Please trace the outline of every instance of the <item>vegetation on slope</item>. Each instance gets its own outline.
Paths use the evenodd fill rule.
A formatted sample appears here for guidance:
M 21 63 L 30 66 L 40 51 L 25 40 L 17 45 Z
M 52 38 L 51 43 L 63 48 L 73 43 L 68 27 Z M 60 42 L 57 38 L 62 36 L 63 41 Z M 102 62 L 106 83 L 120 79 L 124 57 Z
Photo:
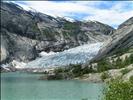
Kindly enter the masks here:
M 79 29 L 79 27 L 78 23 L 74 22 L 75 23 L 70 22 L 66 22 L 65 24 L 64 22 L 64 27 L 62 27 L 66 30 L 74 30 L 77 29 L 75 30 Z
M 112 63 L 109 59 L 105 58 L 107 59 L 102 59 L 97 62 L 96 61 L 97 65 L 93 66 L 93 64 L 91 64 L 88 66 L 83 67 L 83 66 L 79 64 L 75 65 L 70 65 L 66 67 L 58 68 L 56 68 L 54 72 L 56 76 L 57 75 L 60 74 L 64 75 L 65 74 L 70 75 L 74 78 L 75 77 L 81 77 L 85 74 L 94 73 L 102 73 L 101 75 L 101 79 L 104 80 L 108 78 L 109 78 L 109 76 L 107 72 L 105 72 L 111 69 L 119 69 L 124 68 L 126 69 L 121 70 L 121 72 L 123 75 L 129 72 L 130 70 L 125 68 L 127 66 L 133 63 L 133 55 L 132 53 L 129 57 L 125 57 L 125 59 L 123 60 L 119 58 L 121 57 L 117 57 L 117 58 L 115 61 L 113 58 Z
M 100 72 L 101 72 L 112 69 L 118 69 L 123 68 L 133 63 L 133 55 L 132 53 L 129 57 L 125 57 L 125 59 L 123 60 L 119 57 L 118 56 L 116 60 L 112 59 L 112 63 L 110 60 L 111 59 L 104 58 L 106 59 L 102 59 L 97 62 L 97 66 L 95 67 L 97 67 L 97 71 Z
M 114 80 L 110 81 L 107 85 L 108 85 L 104 92 L 104 100 L 133 100 L 133 85 L 132 81 L 133 83 L 133 79 L 132 77 L 131 81 L 124 82 L 121 80 Z

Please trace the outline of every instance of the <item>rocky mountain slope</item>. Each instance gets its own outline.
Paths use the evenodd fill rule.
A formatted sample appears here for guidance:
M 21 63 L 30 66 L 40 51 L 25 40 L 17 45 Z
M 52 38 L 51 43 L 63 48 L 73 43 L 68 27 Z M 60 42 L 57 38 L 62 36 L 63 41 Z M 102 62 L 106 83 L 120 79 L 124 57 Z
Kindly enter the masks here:
M 2 3 L 1 6 L 1 57 L 1 61 L 4 62 L 9 62 L 15 59 L 15 60 L 27 62 L 36 58 L 37 57 L 39 52 L 43 51 L 50 52 L 48 51 L 53 51 L 58 52 L 56 51 L 61 51 L 87 43 L 92 43 L 101 42 L 106 40 L 110 37 L 109 35 L 113 33 L 114 29 L 113 28 L 109 26 L 96 21 L 80 22 L 81 21 L 70 22 L 66 19 L 57 17 L 57 18 L 52 17 L 38 12 L 26 11 L 24 9 L 17 5 L 12 3 Z
M 133 48 L 133 17 L 129 19 L 120 25 L 119 26 L 117 30 L 111 35 L 110 39 L 109 39 L 105 42 L 104 43 L 103 48 L 100 49 L 98 55 L 92 60 L 98 60 L 104 57 L 112 55 L 116 53 L 119 53 L 123 51 L 127 50 L 131 48 Z

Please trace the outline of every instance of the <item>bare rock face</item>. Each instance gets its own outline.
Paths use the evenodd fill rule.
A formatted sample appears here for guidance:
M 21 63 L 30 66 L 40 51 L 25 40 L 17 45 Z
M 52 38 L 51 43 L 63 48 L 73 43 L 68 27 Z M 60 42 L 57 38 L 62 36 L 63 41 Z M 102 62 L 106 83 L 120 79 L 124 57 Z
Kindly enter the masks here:
M 34 47 L 37 42 L 36 40 L 33 40 L 25 37 L 19 36 L 15 34 L 7 32 L 6 30 L 2 29 L 1 32 L 2 30 L 1 38 L 2 42 L 1 40 L 2 45 L 0 46 L 2 46 L 1 51 L 2 57 L 1 61 L 8 60 L 8 61 L 12 61 L 13 59 L 17 59 L 19 61 L 23 61 L 27 62 L 27 61 L 35 59 L 36 56 L 37 58 L 37 53 L 35 47 Z
M 8 41 L 9 40 L 4 39 L 6 38 L 1 35 L 1 48 L 0 52 L 1 56 L 1 61 L 4 61 L 9 55 L 9 53 L 7 49 L 8 47 L 8 43 L 7 45 Z
M 122 28 L 126 26 L 129 26 L 133 24 L 133 17 L 130 18 L 126 21 L 124 22 L 120 25 L 119 25 L 118 29 Z
M 129 48 L 133 48 L 133 17 L 129 19 L 120 25 L 118 29 L 111 35 L 111 38 L 106 41 L 103 47 L 103 49 L 102 47 L 98 54 L 93 60 L 97 60 L 109 55 L 111 55 L 117 52 L 119 52 L 119 50 Z
M 17 5 L 12 3 L 2 3 L 1 6 L 1 25 L 2 31 L 1 29 L 2 37 L 2 44 L 1 53 L 2 57 L 1 61 L 6 61 L 17 60 L 26 62 L 30 60 L 35 59 L 38 55 L 39 52 L 44 51 L 48 52 L 50 51 L 54 51 L 56 52 L 61 51 L 84 44 L 89 43 L 102 42 L 106 40 L 110 37 L 109 34 L 111 34 L 114 30 L 113 28 L 109 26 L 96 21 L 82 22 L 78 21 L 72 22 L 70 22 L 62 18 L 55 18 L 38 12 L 26 11 L 24 9 Z

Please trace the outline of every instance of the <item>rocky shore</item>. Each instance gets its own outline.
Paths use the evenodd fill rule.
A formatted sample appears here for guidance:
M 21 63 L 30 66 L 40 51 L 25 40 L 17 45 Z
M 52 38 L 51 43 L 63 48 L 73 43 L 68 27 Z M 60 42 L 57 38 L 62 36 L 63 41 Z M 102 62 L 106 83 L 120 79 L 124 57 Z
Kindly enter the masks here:
M 84 81 L 97 83 L 98 82 L 107 82 L 112 79 L 115 79 L 120 78 L 124 81 L 128 81 L 129 80 L 132 75 L 133 77 L 133 64 L 130 65 L 124 68 L 118 69 L 114 69 L 110 70 L 100 73 L 91 73 L 83 75 L 84 76 L 74 78 L 74 79 L 79 80 L 83 80 Z

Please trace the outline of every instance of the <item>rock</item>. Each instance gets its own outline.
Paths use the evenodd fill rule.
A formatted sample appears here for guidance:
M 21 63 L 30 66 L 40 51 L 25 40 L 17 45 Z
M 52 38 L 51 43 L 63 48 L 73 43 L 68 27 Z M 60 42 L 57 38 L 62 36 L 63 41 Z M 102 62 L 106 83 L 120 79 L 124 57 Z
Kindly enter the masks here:
M 89 82 L 98 83 L 98 82 L 102 82 L 101 75 L 101 73 L 89 73 L 91 74 L 86 74 L 81 77 L 75 78 L 77 80 L 81 80 Z
M 119 26 L 119 28 L 112 34 L 110 39 L 109 39 L 105 42 L 104 43 L 103 47 L 100 49 L 98 54 L 92 61 L 101 59 L 107 56 L 110 56 L 116 53 L 117 52 L 118 52 L 123 49 L 132 48 L 133 48 L 133 20 L 132 22 L 133 18 L 131 18 Z
M 6 72 L 10 72 L 12 71 L 8 68 L 6 68 L 0 67 L 0 71 L 1 73 Z
M 120 25 L 119 25 L 118 29 L 120 29 L 124 27 L 129 26 L 133 24 L 133 17 L 130 18 L 124 22 Z
M 13 3 L 10 3 L 2 2 L 1 7 L 1 24 L 2 30 L 1 32 L 3 37 L 2 37 L 5 41 L 2 46 L 2 57 L 1 61 L 9 61 L 15 60 L 22 61 L 26 62 L 34 59 L 37 57 L 39 52 L 44 51 L 48 52 L 52 51 L 57 52 L 65 50 L 74 47 L 84 44 L 89 43 L 102 42 L 109 38 L 109 34 L 113 32 L 114 30 L 113 28 L 107 25 L 103 24 L 99 22 L 84 22 L 76 21 L 72 22 L 60 17 L 55 18 L 38 12 L 26 11 L 21 7 Z
M 130 71 L 122 77 L 123 80 L 128 81 L 129 80 L 132 75 L 133 77 L 133 64 L 130 65 L 126 68 L 130 70 Z
M 30 39 L 25 37 L 19 36 L 15 34 L 11 33 L 4 29 L 2 29 L 2 34 L 1 34 L 3 42 L 2 40 L 2 45 L 3 43 L 2 48 L 3 46 L 2 55 L 3 55 L 1 61 L 7 60 L 5 61 L 9 62 L 13 60 L 15 60 L 27 62 L 27 61 L 35 59 L 38 55 L 36 49 L 35 50 L 35 45 L 37 41 L 35 40 Z M 4 58 L 5 56 L 5 60 Z

